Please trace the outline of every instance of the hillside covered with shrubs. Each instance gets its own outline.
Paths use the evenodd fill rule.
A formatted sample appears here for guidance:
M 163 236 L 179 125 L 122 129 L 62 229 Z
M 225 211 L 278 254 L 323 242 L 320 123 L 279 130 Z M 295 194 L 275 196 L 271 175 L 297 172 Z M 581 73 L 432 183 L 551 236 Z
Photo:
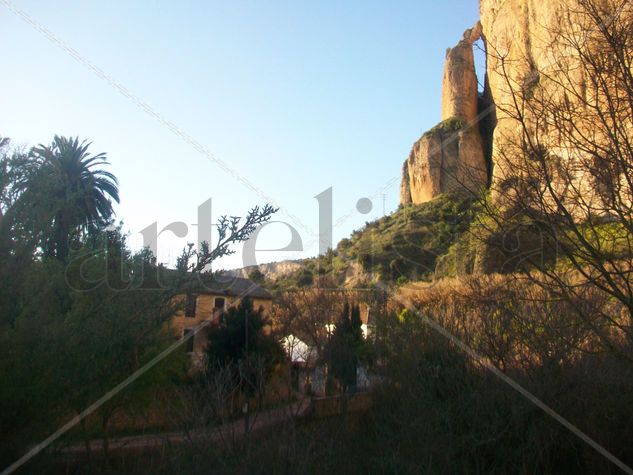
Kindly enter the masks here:
M 401 206 L 393 213 L 368 223 L 362 228 L 353 232 L 349 238 L 342 239 L 335 248 L 325 255 L 300 261 L 301 267 L 289 273 L 270 278 L 266 285 L 277 290 L 310 286 L 319 278 L 327 276 L 329 280 L 341 285 L 366 284 L 379 281 L 393 283 L 401 283 L 418 280 L 432 280 L 439 260 L 448 253 L 451 247 L 467 232 L 476 212 L 473 199 L 457 195 L 442 195 L 425 204 Z M 259 280 L 262 276 L 255 270 L 250 274 Z

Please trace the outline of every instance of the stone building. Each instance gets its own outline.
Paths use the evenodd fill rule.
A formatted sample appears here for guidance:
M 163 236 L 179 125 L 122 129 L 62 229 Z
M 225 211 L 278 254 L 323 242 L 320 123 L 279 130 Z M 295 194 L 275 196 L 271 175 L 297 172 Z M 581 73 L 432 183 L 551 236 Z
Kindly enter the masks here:
M 209 280 L 196 286 L 191 292 L 178 297 L 184 301 L 184 307 L 175 314 L 170 323 L 171 328 L 177 338 L 186 339 L 185 346 L 194 363 L 199 363 L 203 360 L 208 339 L 208 331 L 210 327 L 220 324 L 224 313 L 231 307 L 237 306 L 243 298 L 248 297 L 251 301 L 254 309 L 262 308 L 265 314 L 270 311 L 272 304 L 272 294 L 248 279 L 237 277 L 226 277 L 226 280 Z

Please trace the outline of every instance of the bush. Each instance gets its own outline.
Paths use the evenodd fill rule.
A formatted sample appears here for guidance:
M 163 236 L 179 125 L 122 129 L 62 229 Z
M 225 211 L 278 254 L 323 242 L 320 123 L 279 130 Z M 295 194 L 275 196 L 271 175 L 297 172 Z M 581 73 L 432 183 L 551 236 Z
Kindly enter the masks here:
M 624 441 L 633 436 L 633 431 L 622 422 L 633 417 L 633 347 L 624 334 L 605 342 L 595 330 L 617 335 L 613 321 L 621 323 L 622 308 L 594 288 L 586 287 L 578 299 L 566 301 L 549 294 L 535 284 L 509 276 L 496 275 L 445 280 L 424 289 L 404 286 L 400 291 L 407 300 L 475 351 L 483 359 L 476 362 L 427 326 L 421 318 L 392 303 L 392 317 L 381 323 L 380 357 L 386 384 L 376 392 L 376 405 L 367 432 L 382 431 L 379 441 L 398 451 L 398 458 L 377 461 L 382 464 L 398 464 L 399 470 L 409 472 L 416 466 L 433 473 L 611 473 L 614 467 L 602 456 L 479 364 L 492 364 L 629 465 L 633 460 L 633 452 Z M 591 322 L 578 316 L 587 314 L 597 315 Z
M 358 261 L 366 272 L 387 281 L 395 281 L 401 276 L 414 280 L 419 279 L 432 279 L 438 258 L 446 253 L 452 244 L 468 229 L 472 216 L 471 199 L 449 195 L 443 195 L 431 201 L 420 205 L 412 205 L 401 208 L 392 214 L 369 224 L 361 231 L 354 233 L 349 241 L 342 242 L 337 248 L 337 252 L 346 259 Z

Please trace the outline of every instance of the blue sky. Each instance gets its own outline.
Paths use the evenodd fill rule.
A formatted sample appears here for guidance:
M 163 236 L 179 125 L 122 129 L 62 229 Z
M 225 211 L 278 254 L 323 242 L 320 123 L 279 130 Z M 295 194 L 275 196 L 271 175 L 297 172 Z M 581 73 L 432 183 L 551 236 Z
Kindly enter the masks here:
M 350 217 L 334 229 L 334 243 L 383 213 L 383 192 L 387 214 L 397 208 L 400 168 L 414 141 L 440 119 L 441 86 L 445 49 L 455 44 L 478 17 L 477 0 L 456 0 L 441 2 L 296 2 L 227 1 L 223 2 L 51 2 L 15 1 L 14 5 L 124 87 L 211 152 L 243 179 L 237 179 L 183 140 L 5 6 L 0 4 L 0 43 L 3 47 L 3 73 L 0 77 L 0 135 L 11 137 L 16 144 L 48 143 L 56 133 L 92 140 L 92 152 L 106 152 L 121 186 L 121 204 L 116 210 L 136 248 L 143 243 L 139 231 L 157 221 L 159 229 L 175 221 L 197 223 L 197 206 L 211 197 L 214 221 L 220 214 L 243 215 L 247 209 L 269 197 L 282 208 L 275 219 L 294 225 L 305 244 L 303 253 L 257 252 L 258 262 L 311 256 L 317 253 L 318 205 L 314 196 L 333 186 L 333 222 L 350 213 Z M 187 241 L 196 241 L 196 228 L 189 225 L 190 235 L 181 239 L 165 234 L 157 240 L 160 260 L 172 262 Z M 257 248 L 283 248 L 290 238 L 288 228 L 277 223 L 262 230 Z M 375 197 L 373 211 L 364 215 L 354 210 L 359 197 Z M 240 267 L 242 260 L 239 252 L 219 264 L 226 267 Z M 243 180 L 253 184 L 260 192 L 244 187 Z

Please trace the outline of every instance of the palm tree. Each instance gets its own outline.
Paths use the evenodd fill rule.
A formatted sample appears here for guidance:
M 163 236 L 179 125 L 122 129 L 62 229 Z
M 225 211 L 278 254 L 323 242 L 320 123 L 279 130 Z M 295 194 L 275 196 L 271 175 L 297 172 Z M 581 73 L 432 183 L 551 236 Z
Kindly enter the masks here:
M 33 149 L 33 155 L 40 165 L 36 183 L 30 183 L 30 187 L 38 186 L 37 194 L 52 218 L 52 226 L 45 245 L 46 252 L 62 260 L 66 258 L 69 252 L 69 241 L 78 233 L 93 233 L 102 226 L 108 223 L 113 214 L 113 201 L 119 203 L 118 179 L 111 173 L 98 167 L 108 164 L 105 152 L 92 156 L 87 150 L 91 144 L 83 140 L 80 144 L 78 138 L 68 138 L 56 135 L 50 146 L 40 145 Z

